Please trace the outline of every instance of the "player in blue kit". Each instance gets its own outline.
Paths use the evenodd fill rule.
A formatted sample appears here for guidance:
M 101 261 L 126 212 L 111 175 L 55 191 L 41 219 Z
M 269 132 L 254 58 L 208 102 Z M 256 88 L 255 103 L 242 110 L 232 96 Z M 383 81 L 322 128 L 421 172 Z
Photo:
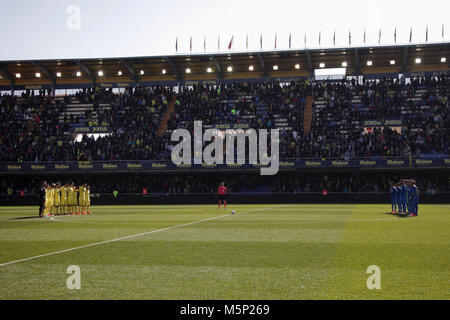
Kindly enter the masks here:
M 408 214 L 408 215 L 412 213 L 413 203 L 412 192 L 413 194 L 412 179 L 408 179 L 407 181 L 406 179 L 406 192 L 407 190 L 406 199 L 406 214 Z
M 398 182 L 394 184 L 394 214 L 398 213 L 400 211 L 399 208 L 399 200 L 400 186 Z
M 404 212 L 403 203 L 404 203 L 403 201 L 404 189 L 403 180 L 400 180 L 398 184 L 399 184 L 398 189 L 398 213 L 401 214 Z
M 401 179 L 398 183 L 397 181 L 397 213 L 398 213 L 402 212 L 403 207 L 402 202 L 402 184 Z
M 398 201 L 400 189 L 398 183 L 399 182 L 395 183 L 394 184 L 394 213 L 396 213 L 399 211 L 398 207 L 399 209 Z
M 405 210 L 404 212 L 407 216 L 410 212 L 409 211 L 409 206 L 410 188 L 410 183 L 408 179 L 404 179 L 405 189 Z
M 396 187 L 395 185 L 391 180 L 390 185 L 390 193 L 391 209 L 391 213 L 395 213 L 396 209 Z
M 399 202 L 400 206 L 399 210 L 399 214 L 406 215 L 407 205 L 407 188 L 405 179 L 402 179 L 400 182 Z
M 418 188 L 416 185 L 416 184 L 415 180 L 411 179 L 411 184 L 410 188 L 411 192 L 410 199 L 410 208 L 411 206 L 409 217 L 419 216 L 418 215 L 418 211 L 419 193 Z

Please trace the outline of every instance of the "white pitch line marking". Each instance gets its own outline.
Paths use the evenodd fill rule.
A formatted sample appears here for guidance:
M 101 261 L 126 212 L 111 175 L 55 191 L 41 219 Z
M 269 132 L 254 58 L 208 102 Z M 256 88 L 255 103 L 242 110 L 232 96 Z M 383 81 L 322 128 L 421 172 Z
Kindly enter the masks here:
M 122 237 L 89 244 L 67 249 L 62 250 L 54 252 L 21 259 L 16 260 L 0 264 L 0 267 L 13 264 L 32 260 L 40 258 L 59 254 L 72 251 L 94 246 L 114 242 L 155 233 L 174 229 L 186 226 L 192 225 L 225 217 L 231 216 L 231 214 L 224 215 L 218 216 L 187 223 L 178 225 L 164 228 L 145 232 L 127 236 Z M 246 213 L 251 212 L 265 210 L 278 207 L 283 207 L 281 206 L 274 206 L 265 208 L 250 210 L 241 213 Z M 287 206 L 286 204 L 282 206 Z

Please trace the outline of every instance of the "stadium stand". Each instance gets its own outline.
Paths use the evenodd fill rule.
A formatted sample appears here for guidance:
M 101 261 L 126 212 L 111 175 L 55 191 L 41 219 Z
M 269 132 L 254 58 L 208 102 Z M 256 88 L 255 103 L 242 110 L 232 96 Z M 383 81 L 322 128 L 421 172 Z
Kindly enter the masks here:
M 352 195 L 348 202 L 371 201 L 387 202 L 389 181 L 414 176 L 425 201 L 444 202 L 448 200 L 449 180 L 449 72 L 447 43 L 382 47 L 335 48 L 303 51 L 269 52 L 110 59 L 84 59 L 83 64 L 88 72 L 81 70 L 77 61 L 65 60 L 0 62 L 0 198 L 18 204 L 35 195 L 42 179 L 65 182 L 90 183 L 96 204 L 116 190 L 119 195 L 115 200 L 126 194 L 136 195 L 130 203 L 157 201 L 149 195 L 183 195 L 198 194 L 199 198 L 185 196 L 183 202 L 194 200 L 200 203 L 216 188 L 220 180 L 225 180 L 231 194 L 243 194 L 242 201 L 251 195 L 263 195 L 251 201 L 269 200 L 268 194 L 291 194 L 285 201 L 323 201 L 322 193 L 328 194 L 328 198 L 338 202 L 348 194 Z M 194 120 L 202 120 L 204 128 L 226 129 L 231 128 L 278 128 L 280 132 L 280 171 L 273 178 L 259 176 L 259 168 L 251 165 L 177 166 L 171 162 L 171 131 L 183 127 L 192 132 Z M 342 79 L 315 80 L 314 70 L 323 64 L 330 68 L 341 67 L 344 60 L 347 66 L 346 74 Z M 45 67 L 50 72 L 36 78 L 37 66 Z M 184 74 L 185 67 L 192 71 Z
M 43 95 L 24 94 L 20 97 L 4 95 L 0 97 L 1 112 L 0 119 L 1 123 L 0 144 L 0 160 L 6 162 L 71 161 L 111 160 L 140 159 L 157 159 L 165 150 L 156 133 L 162 115 L 167 108 L 168 101 L 172 100 L 172 93 L 170 89 L 159 87 L 155 88 L 138 88 L 131 93 L 120 95 L 112 94 L 110 90 L 85 90 L 72 96 L 54 97 Z M 86 128 L 94 125 L 109 127 L 111 134 L 96 139 L 84 137 L 81 141 L 75 141 L 74 133 L 77 128 Z
M 299 158 L 334 158 L 427 155 L 449 155 L 448 137 L 450 132 L 448 100 L 448 76 L 442 75 L 434 78 L 414 78 L 410 84 L 402 84 L 396 79 L 383 79 L 358 84 L 353 81 L 334 83 L 315 81 L 294 81 L 287 85 L 258 83 L 237 83 L 219 86 L 207 86 L 201 85 L 183 89 L 176 97 L 172 87 L 138 87 L 121 94 L 114 94 L 108 89 L 84 90 L 74 95 L 62 97 L 54 97 L 43 94 L 24 93 L 20 97 L 7 95 L 0 96 L 0 162 L 127 160 L 170 160 L 171 143 L 170 138 L 171 131 L 177 128 L 193 129 L 193 121 L 202 120 L 205 126 L 218 126 L 229 123 L 244 124 L 251 128 L 280 128 L 280 155 L 282 159 Z M 81 141 L 75 141 L 74 134 L 77 128 L 88 128 L 93 126 L 105 127 L 107 134 L 97 139 L 84 136 Z M 390 125 L 375 127 L 370 125 L 371 121 L 383 121 L 396 120 L 398 129 Z M 316 100 L 310 111 L 305 113 L 308 96 Z M 304 127 L 308 112 L 312 112 L 311 124 Z

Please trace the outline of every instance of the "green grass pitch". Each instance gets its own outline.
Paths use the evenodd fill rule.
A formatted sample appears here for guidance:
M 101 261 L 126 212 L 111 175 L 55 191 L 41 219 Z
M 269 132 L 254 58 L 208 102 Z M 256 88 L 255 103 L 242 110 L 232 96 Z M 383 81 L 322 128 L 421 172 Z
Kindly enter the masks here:
M 227 211 L 218 211 L 214 205 L 156 206 L 94 206 L 92 216 L 62 216 L 51 219 L 28 218 L 37 213 L 37 207 L 0 207 L 0 299 L 450 299 L 450 205 L 420 205 L 419 217 L 400 218 L 387 214 L 390 205 L 293 205 L 230 205 Z M 66 285 L 67 267 L 75 264 L 81 269 L 81 289 L 69 290 Z M 367 267 L 377 265 L 381 272 L 381 289 L 368 290 L 367 285 Z M 238 210 L 234 216 L 230 214 L 231 209 Z

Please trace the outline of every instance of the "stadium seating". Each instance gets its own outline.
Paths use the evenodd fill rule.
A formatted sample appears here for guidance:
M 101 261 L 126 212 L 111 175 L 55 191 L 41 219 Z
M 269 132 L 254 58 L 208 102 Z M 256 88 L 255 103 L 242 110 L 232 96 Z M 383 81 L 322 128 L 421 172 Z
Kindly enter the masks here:
M 358 84 L 353 80 L 340 83 L 297 81 L 286 84 L 272 83 L 237 83 L 219 86 L 197 86 L 183 89 L 177 95 L 172 87 L 139 87 L 117 95 L 106 89 L 85 90 L 72 96 L 58 97 L 28 93 L 18 97 L 5 95 L 0 97 L 0 162 L 9 162 L 123 160 L 169 160 L 171 147 L 170 136 L 172 130 L 178 128 L 193 129 L 193 120 L 202 120 L 205 126 L 214 126 L 224 124 L 247 124 L 252 128 L 280 128 L 280 158 L 323 158 L 395 156 L 403 156 L 427 154 L 448 154 L 448 137 L 450 132 L 448 100 L 448 79 L 445 75 L 433 78 L 417 78 L 407 85 L 396 79 L 382 79 Z M 75 131 L 93 126 L 104 127 L 108 135 L 96 139 L 84 137 L 81 141 L 75 141 Z M 382 123 L 386 120 L 401 121 L 401 131 L 387 126 L 371 126 L 370 121 Z M 315 100 L 312 110 L 305 111 L 307 96 Z M 173 98 L 173 110 L 167 110 Z M 309 134 L 305 132 L 305 123 L 308 123 Z

